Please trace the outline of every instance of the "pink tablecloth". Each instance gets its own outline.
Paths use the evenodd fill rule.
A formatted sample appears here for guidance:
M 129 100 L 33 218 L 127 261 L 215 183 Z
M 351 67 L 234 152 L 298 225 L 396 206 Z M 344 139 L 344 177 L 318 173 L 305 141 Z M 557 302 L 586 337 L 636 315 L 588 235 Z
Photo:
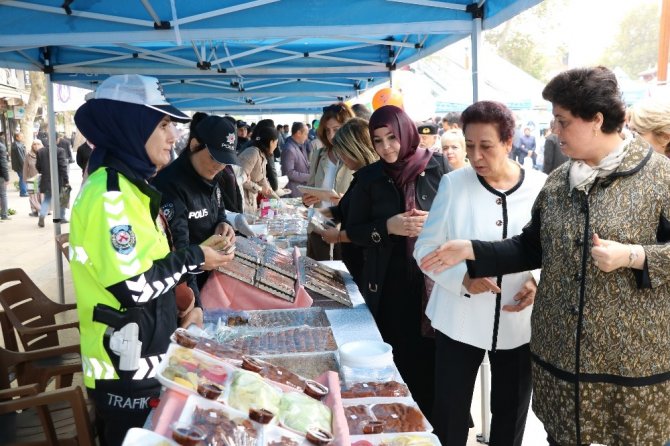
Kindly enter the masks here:
M 200 297 L 202 306 L 205 311 L 228 308 L 236 310 L 257 310 L 303 308 L 312 306 L 313 301 L 300 282 L 296 280 L 295 301 L 289 302 L 251 285 L 214 270 L 201 290 Z M 298 265 L 299 252 L 296 248 L 293 253 L 294 263 Z
M 210 310 L 228 308 L 238 310 L 254 310 L 299 308 L 310 307 L 313 303 L 312 299 L 301 285 L 296 284 L 296 297 L 294 302 L 289 302 L 253 286 L 218 272 L 214 270 L 201 290 L 200 298 L 202 306 L 205 311 Z

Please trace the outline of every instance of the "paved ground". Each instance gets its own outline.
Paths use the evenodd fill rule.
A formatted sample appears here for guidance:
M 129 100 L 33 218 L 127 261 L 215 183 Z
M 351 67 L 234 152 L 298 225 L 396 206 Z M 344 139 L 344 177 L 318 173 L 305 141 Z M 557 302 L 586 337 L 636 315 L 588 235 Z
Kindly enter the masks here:
M 61 255 L 57 250 L 54 238 L 54 224 L 48 219 L 44 228 L 37 227 L 37 218 L 28 216 L 30 211 L 28 199 L 19 197 L 19 192 L 10 186 L 8 193 L 9 206 L 17 211 L 10 221 L 0 221 L 0 269 L 12 268 L 16 267 L 24 269 L 41 290 L 53 300 L 58 301 L 58 284 L 56 258 Z M 546 445 L 546 435 L 539 420 L 531 413 L 528 420 L 523 446 L 539 446 Z M 476 435 L 481 432 L 480 388 L 478 383 L 475 393 L 471 410 L 476 426 L 470 430 L 468 446 L 478 445 Z M 65 302 L 74 302 L 74 293 L 68 262 L 63 262 Z M 81 171 L 76 164 L 70 164 L 70 182 L 73 188 L 72 201 L 80 189 Z M 69 232 L 69 225 L 65 224 L 61 226 L 61 232 Z

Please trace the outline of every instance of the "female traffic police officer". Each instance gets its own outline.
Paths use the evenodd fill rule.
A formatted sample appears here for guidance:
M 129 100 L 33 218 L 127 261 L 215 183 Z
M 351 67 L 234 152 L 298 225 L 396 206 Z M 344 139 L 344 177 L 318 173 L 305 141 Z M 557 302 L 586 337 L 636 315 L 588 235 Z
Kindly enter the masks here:
M 166 227 L 159 213 L 160 193 L 146 182 L 158 169 L 168 163 L 176 136 L 171 120 L 186 122 L 189 118 L 166 101 L 157 79 L 138 75 L 112 76 L 99 85 L 94 97 L 76 111 L 75 121 L 82 134 L 95 145 L 89 163 L 89 176 L 76 200 L 72 211 L 70 241 L 71 265 L 79 315 L 84 382 L 95 405 L 97 427 L 102 445 L 120 445 L 129 427 L 142 426 L 150 410 L 149 400 L 159 395 L 160 385 L 154 377 L 156 368 L 169 343 L 169 336 L 177 326 L 177 311 L 173 289 L 185 274 L 216 268 L 233 258 L 217 251 L 225 239 L 217 235 L 201 245 L 190 245 L 171 252 Z
M 217 116 L 206 116 L 191 131 L 190 144 L 175 161 L 159 172 L 151 183 L 162 193 L 162 210 L 169 224 L 175 248 L 185 247 L 192 243 L 201 243 L 213 234 L 219 234 L 227 238 L 232 246 L 235 236 L 233 227 L 228 223 L 221 189 L 214 178 L 229 164 L 237 164 L 236 149 L 237 138 L 235 124 L 225 118 Z M 199 290 L 204 284 L 209 274 L 205 272 L 188 278 L 188 285 L 194 294 L 195 309 L 182 318 L 181 325 L 187 327 L 191 322 L 202 326 L 203 316 L 199 299 Z M 178 304 L 182 301 L 178 293 Z

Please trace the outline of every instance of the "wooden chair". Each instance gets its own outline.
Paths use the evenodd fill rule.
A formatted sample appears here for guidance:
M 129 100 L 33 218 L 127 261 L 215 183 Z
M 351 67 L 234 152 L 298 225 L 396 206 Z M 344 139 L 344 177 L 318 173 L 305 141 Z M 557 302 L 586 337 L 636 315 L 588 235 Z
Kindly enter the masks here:
M 88 406 L 80 387 L 62 387 L 71 385 L 74 374 L 82 371 L 81 362 L 78 345 L 52 347 L 24 352 L 15 350 L 17 346 L 16 335 L 5 312 L 0 310 L 0 330 L 5 348 L 0 347 L 0 444 L 16 446 L 87 445 L 94 445 Z M 55 379 L 55 390 L 46 390 L 50 382 Z
M 6 314 L 11 325 L 16 332 L 24 350 L 28 351 L 50 347 L 60 346 L 59 334 L 64 330 L 71 329 L 78 329 L 79 322 L 57 323 L 55 316 L 76 309 L 76 304 L 59 304 L 49 299 L 35 284 L 22 269 L 18 268 L 0 270 L 0 305 Z
M 79 345 L 75 344 L 65 346 L 53 347 L 27 352 L 18 351 L 15 333 L 10 325 L 6 314 L 0 310 L 0 327 L 3 337 L 5 348 L 0 347 L 0 390 L 8 389 L 13 385 L 37 384 L 40 390 L 44 390 L 53 378 L 55 381 L 55 387 L 59 388 L 71 385 L 74 374 L 82 371 L 82 365 Z
M 38 385 L 34 384 L 0 391 L 0 431 L 2 435 L 2 445 L 9 446 L 91 446 L 95 445 L 93 428 L 82 389 L 76 386 L 44 392 L 40 392 Z
M 60 251 L 67 261 L 69 262 L 69 233 L 63 233 L 55 237 L 56 243 Z

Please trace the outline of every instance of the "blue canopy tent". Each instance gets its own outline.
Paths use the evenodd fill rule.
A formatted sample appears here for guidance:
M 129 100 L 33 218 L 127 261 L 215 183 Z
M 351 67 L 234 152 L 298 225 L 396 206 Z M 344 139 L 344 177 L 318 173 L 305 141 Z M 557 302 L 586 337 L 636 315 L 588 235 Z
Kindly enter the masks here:
M 184 110 L 223 111 L 236 114 L 266 112 L 316 112 L 329 103 L 354 97 L 361 91 L 388 80 L 394 71 L 461 39 L 472 37 L 472 57 L 473 101 L 479 98 L 478 56 L 482 29 L 491 29 L 542 0 L 355 0 L 335 2 L 331 0 L 63 0 L 31 0 L 1 0 L 0 5 L 0 67 L 39 70 L 47 74 L 48 116 L 54 116 L 51 82 L 91 88 L 109 75 L 131 73 L 151 75 L 160 79 L 169 100 Z M 60 300 L 64 300 L 61 256 L 56 249 L 60 287 Z M 58 196 L 58 178 L 52 175 L 52 196 Z M 55 131 L 52 120 L 49 137 L 51 147 L 55 147 Z M 56 150 L 51 150 L 51 171 L 56 172 Z M 59 215 L 59 201 L 54 199 L 54 215 Z M 488 424 L 484 422 L 484 438 L 488 440 Z M 56 220 L 55 233 L 60 235 L 60 224 Z
M 53 6 L 53 0 L 0 1 L 3 32 L 0 41 L 0 64 L 7 67 L 45 71 L 53 82 L 92 88 L 110 74 L 131 73 L 152 75 L 162 80 L 169 100 L 177 99 L 184 109 L 254 113 L 261 110 L 316 111 L 326 104 L 353 97 L 360 91 L 388 80 L 392 72 L 467 36 L 478 38 L 480 29 L 492 28 L 536 3 L 540 0 L 452 0 L 368 0 L 339 3 L 325 0 L 205 0 L 196 2 L 183 0 L 97 1 L 65 1 L 65 7 Z M 286 97 L 303 99 L 287 101 Z

